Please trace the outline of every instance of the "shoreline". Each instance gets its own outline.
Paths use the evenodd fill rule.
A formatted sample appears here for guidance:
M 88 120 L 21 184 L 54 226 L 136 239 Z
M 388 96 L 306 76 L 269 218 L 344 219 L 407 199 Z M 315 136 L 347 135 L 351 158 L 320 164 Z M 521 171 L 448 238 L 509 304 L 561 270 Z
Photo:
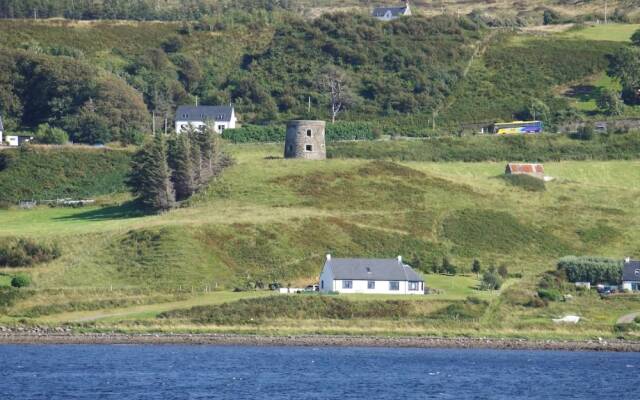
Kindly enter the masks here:
M 548 340 L 469 338 L 405 337 L 347 336 L 312 335 L 290 336 L 268 336 L 229 334 L 126 334 L 104 333 L 78 334 L 72 333 L 56 334 L 16 333 L 0 333 L 0 345 L 207 345 L 230 346 L 280 346 L 303 347 L 370 347 L 393 348 L 475 349 L 518 350 L 605 351 L 614 352 L 640 352 L 640 341 L 610 340 Z

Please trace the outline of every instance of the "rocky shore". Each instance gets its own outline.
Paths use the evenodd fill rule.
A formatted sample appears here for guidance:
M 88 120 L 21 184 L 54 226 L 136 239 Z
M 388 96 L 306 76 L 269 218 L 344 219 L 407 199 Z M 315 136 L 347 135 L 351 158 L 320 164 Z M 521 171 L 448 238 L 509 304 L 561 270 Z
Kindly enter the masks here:
M 175 344 L 198 345 L 283 346 L 330 347 L 384 347 L 407 348 L 450 348 L 526 350 L 608 351 L 625 352 L 640 352 L 640 342 L 620 340 L 587 340 L 583 341 L 471 338 L 402 337 L 350 336 L 326 336 L 320 335 L 298 336 L 266 336 L 223 334 L 140 334 L 96 333 L 80 334 L 61 328 L 56 331 L 33 330 L 17 331 L 0 330 L 0 344 L 97 344 L 168 345 Z

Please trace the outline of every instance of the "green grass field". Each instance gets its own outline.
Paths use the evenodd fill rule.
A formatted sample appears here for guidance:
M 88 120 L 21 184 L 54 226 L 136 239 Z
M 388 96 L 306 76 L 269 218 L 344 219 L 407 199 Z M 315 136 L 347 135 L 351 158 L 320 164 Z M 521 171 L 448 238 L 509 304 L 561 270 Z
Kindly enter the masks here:
M 640 24 L 600 24 L 572 30 L 561 34 L 562 36 L 581 39 L 590 40 L 614 41 L 623 42 L 628 42 L 635 31 L 640 30 Z
M 32 276 L 33 286 L 20 297 L 0 302 L 0 324 L 70 324 L 77 329 L 98 331 L 117 329 L 145 332 L 235 332 L 272 334 L 317 333 L 448 335 L 490 335 L 545 337 L 573 337 L 614 336 L 613 324 L 619 316 L 640 309 L 639 301 L 627 298 L 610 304 L 594 296 L 576 296 L 572 303 L 553 303 L 541 309 L 510 304 L 501 292 L 479 292 L 477 278 L 469 274 L 472 259 L 478 258 L 484 266 L 506 264 L 511 274 L 522 274 L 523 279 L 510 278 L 504 288 L 533 289 L 540 273 L 554 269 L 557 258 L 569 254 L 619 257 L 640 252 L 640 241 L 633 227 L 640 223 L 640 187 L 629 183 L 640 181 L 640 161 L 629 161 L 545 163 L 546 173 L 554 178 L 543 192 L 526 192 L 500 179 L 505 163 L 461 163 L 391 162 L 345 159 L 311 162 L 272 159 L 281 155 L 281 145 L 235 145 L 229 147 L 237 162 L 222 178 L 192 199 L 190 206 L 157 216 L 136 216 L 114 201 L 110 206 L 69 209 L 0 210 L 0 237 L 22 236 L 59 242 L 63 256 L 49 263 L 30 268 L 0 270 L 0 287 L 8 284 L 9 276 L 22 271 Z M 230 292 L 232 288 L 245 288 L 276 281 L 296 287 L 316 282 L 327 251 L 337 256 L 392 257 L 400 254 L 421 269 L 447 255 L 465 276 L 424 275 L 428 286 L 439 290 L 431 296 L 397 299 L 419 303 L 412 317 L 396 321 L 383 318 L 333 321 L 280 319 L 255 325 L 213 325 L 155 318 L 162 312 L 199 306 L 210 306 L 270 294 L 264 291 Z M 579 313 L 586 321 L 574 327 L 556 326 L 549 320 L 567 313 Z M 348 301 L 397 300 L 386 296 L 345 296 Z M 468 305 L 466 299 L 471 296 L 487 302 L 485 306 Z M 459 320 L 457 312 L 471 312 L 474 318 Z

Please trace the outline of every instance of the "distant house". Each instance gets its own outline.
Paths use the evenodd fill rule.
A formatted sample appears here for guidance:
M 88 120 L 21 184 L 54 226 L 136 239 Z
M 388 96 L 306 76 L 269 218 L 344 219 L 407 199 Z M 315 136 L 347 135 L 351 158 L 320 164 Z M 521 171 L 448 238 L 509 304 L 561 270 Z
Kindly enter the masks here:
M 33 140 L 34 138 L 33 136 L 23 135 L 6 135 L 6 141 L 10 147 L 17 147 L 25 143 L 27 143 Z
M 527 163 L 509 163 L 506 168 L 505 174 L 510 175 L 528 175 L 533 176 L 540 179 L 545 179 L 545 173 L 543 164 Z
M 206 125 L 213 127 L 216 132 L 221 134 L 225 129 L 235 129 L 237 121 L 234 106 L 188 106 L 184 105 L 177 108 L 175 119 L 175 127 L 177 134 L 188 128 L 190 125 L 196 129 L 199 129 Z
M 320 278 L 320 292 L 387 294 L 410 294 L 421 295 L 425 293 L 424 280 L 408 265 L 402 262 L 402 256 L 395 259 L 369 259 L 347 258 L 333 258 L 328 254 Z
M 410 5 L 408 0 L 404 5 L 395 6 L 391 7 L 376 7 L 373 12 L 372 16 L 382 21 L 390 21 L 399 18 L 403 16 L 411 16 L 412 14 Z
M 623 290 L 628 291 L 633 291 L 637 292 L 640 291 L 640 261 L 628 259 L 626 259 L 624 265 L 623 269 L 622 286 Z
M 3 143 L 3 138 L 4 130 L 2 118 L 0 115 L 0 147 Z

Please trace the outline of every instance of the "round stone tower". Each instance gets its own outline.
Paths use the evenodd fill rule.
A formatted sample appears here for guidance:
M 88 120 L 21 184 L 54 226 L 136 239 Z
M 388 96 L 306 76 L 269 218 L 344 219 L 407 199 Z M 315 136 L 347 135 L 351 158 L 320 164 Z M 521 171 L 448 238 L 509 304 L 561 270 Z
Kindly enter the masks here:
M 285 142 L 285 158 L 298 158 L 312 160 L 326 160 L 325 133 L 325 121 L 303 120 L 294 120 L 287 123 L 286 137 Z

